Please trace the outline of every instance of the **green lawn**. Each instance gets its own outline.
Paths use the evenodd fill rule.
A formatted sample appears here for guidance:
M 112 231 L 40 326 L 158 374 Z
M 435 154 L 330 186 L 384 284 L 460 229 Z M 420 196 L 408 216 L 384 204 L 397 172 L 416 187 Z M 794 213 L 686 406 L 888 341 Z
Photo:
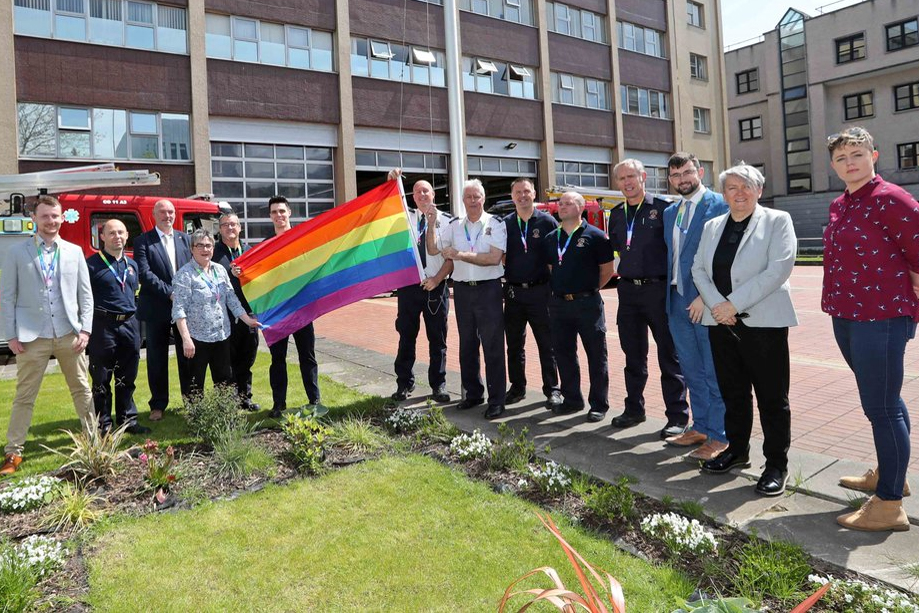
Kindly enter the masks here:
M 528 570 L 546 564 L 557 568 L 569 586 L 576 585 L 560 547 L 534 516 L 534 506 L 512 496 L 501 495 L 426 457 L 411 456 L 384 458 L 313 479 L 176 514 L 153 515 L 111 526 L 98 538 L 98 549 L 90 557 L 90 603 L 97 611 L 319 611 L 494 611 L 508 583 Z M 561 521 L 562 530 L 576 549 L 622 581 L 630 611 L 673 611 L 678 597 L 688 597 L 693 585 L 673 570 L 652 567 L 617 550 L 612 544 Z

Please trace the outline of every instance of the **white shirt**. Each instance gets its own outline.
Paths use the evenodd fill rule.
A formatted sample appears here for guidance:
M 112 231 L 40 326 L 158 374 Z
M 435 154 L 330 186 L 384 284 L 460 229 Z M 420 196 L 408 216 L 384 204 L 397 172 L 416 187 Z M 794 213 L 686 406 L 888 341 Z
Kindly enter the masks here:
M 428 278 L 436 276 L 445 262 L 442 254 L 432 255 L 426 252 L 425 235 L 418 233 L 419 228 L 418 223 L 425 215 L 417 209 L 408 209 L 409 219 L 415 239 L 420 246 L 420 250 L 425 250 L 426 265 L 424 268 L 424 275 Z M 435 225 L 435 244 L 438 249 L 442 249 L 442 236 L 453 217 L 438 210 Z
M 673 272 L 671 285 L 676 286 L 679 273 L 679 255 L 683 236 L 679 223 L 674 223 L 672 239 L 673 247 L 672 268 Z M 699 188 L 696 192 L 687 202 L 687 206 L 684 215 L 686 217 L 685 226 L 687 230 L 692 222 L 692 217 L 698 205 L 706 191 L 706 187 L 700 184 Z
M 172 273 L 176 274 L 176 250 L 175 246 L 174 233 L 166 234 L 156 226 L 157 232 L 169 258 Z
M 493 246 L 502 252 L 506 252 L 507 235 L 506 226 L 502 220 L 487 213 L 483 212 L 481 218 L 475 223 L 469 221 L 465 216 L 452 221 L 447 227 L 441 238 L 442 242 L 442 248 L 452 247 L 462 252 L 489 253 Z M 464 282 L 473 281 L 482 281 L 501 278 L 504 273 L 504 268 L 500 261 L 497 265 L 489 266 L 483 266 L 455 260 L 452 278 L 456 281 Z

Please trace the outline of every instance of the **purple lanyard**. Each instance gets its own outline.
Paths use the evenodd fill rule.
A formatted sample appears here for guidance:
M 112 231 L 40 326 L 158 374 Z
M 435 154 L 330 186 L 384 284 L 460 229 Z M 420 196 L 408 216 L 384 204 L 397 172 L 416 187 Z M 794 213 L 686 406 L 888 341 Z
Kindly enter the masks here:
M 125 269 L 120 280 L 113 266 L 108 260 L 105 255 L 103 251 L 100 250 L 99 253 L 103 261 L 116 279 L 120 285 L 123 293 L 125 291 L 127 274 L 128 268 L 127 262 L 125 262 Z
M 472 253 L 476 253 L 476 248 L 475 246 L 478 240 L 481 235 L 484 228 L 484 222 L 473 240 L 470 235 L 468 228 L 468 222 L 464 222 L 463 226 L 465 234 L 466 239 L 469 244 L 469 248 Z

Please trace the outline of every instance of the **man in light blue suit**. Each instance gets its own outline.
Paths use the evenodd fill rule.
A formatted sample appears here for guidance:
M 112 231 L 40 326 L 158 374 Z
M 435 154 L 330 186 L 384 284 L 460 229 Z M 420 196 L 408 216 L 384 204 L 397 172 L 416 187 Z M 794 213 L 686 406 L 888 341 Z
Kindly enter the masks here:
M 672 155 L 668 162 L 669 181 L 672 189 L 683 197 L 664 211 L 664 235 L 669 258 L 667 304 L 668 322 L 690 396 L 692 427 L 682 434 L 665 439 L 668 444 L 684 447 L 699 446 L 688 455 L 694 459 L 709 460 L 727 448 L 724 426 L 725 407 L 718 385 L 713 362 L 708 331 L 701 323 L 704 305 L 692 278 L 691 268 L 706 221 L 726 213 L 728 208 L 722 196 L 707 189 L 700 183 L 705 173 L 694 154 L 680 152 Z

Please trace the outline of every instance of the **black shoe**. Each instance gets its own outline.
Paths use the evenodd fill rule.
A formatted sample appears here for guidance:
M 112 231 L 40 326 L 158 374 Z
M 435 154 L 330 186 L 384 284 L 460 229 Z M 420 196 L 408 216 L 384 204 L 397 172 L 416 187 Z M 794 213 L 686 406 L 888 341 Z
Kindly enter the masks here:
M 643 414 L 631 414 L 627 412 L 615 417 L 611 421 L 611 426 L 615 428 L 627 428 L 635 426 L 646 421 L 646 416 Z
M 282 406 L 274 405 L 269 414 L 269 418 L 279 419 L 282 417 L 282 413 L 286 410 L 286 406 Z
M 435 389 L 432 395 L 432 400 L 439 403 L 448 403 L 451 399 L 449 394 L 447 393 L 445 385 L 442 384 Z
M 788 477 L 787 471 L 781 471 L 775 468 L 766 467 L 755 488 L 755 492 L 762 496 L 777 496 L 782 494 L 785 490 Z
M 587 417 L 587 422 L 596 423 L 602 421 L 606 415 L 606 411 L 598 411 L 592 410 L 588 412 Z
M 546 406 L 549 410 L 554 411 L 563 404 L 563 399 L 560 391 L 554 390 L 547 396 Z
M 507 392 L 505 402 L 505 404 L 515 404 L 523 400 L 526 396 L 526 390 L 512 386 Z
M 245 411 L 250 412 L 258 412 L 261 408 L 259 404 L 249 401 L 243 403 L 242 407 Z
M 399 386 L 396 392 L 391 395 L 392 400 L 398 401 L 402 401 L 406 400 L 415 388 L 414 384 L 406 387 Z
M 578 412 L 584 409 L 584 405 L 567 404 L 569 403 L 562 402 L 562 403 L 551 409 L 555 415 L 566 415 Z
M 467 410 L 475 407 L 480 405 L 484 402 L 484 398 L 479 398 L 475 399 L 471 398 L 466 398 L 458 403 L 456 407 L 459 410 Z
M 136 423 L 129 426 L 124 431 L 133 435 L 146 434 L 151 433 L 152 429 L 148 427 Z
M 490 405 L 487 409 L 484 414 L 484 418 L 489 420 L 497 418 L 501 416 L 505 411 L 505 405 Z
M 750 463 L 748 453 L 740 454 L 729 449 L 710 460 L 704 461 L 701 465 L 701 469 L 705 472 L 716 474 L 728 473 L 731 469 L 738 467 L 745 468 L 750 467 Z
M 678 436 L 686 432 L 689 425 L 685 423 L 683 424 L 669 423 L 660 431 L 660 438 L 663 440 L 673 436 Z

